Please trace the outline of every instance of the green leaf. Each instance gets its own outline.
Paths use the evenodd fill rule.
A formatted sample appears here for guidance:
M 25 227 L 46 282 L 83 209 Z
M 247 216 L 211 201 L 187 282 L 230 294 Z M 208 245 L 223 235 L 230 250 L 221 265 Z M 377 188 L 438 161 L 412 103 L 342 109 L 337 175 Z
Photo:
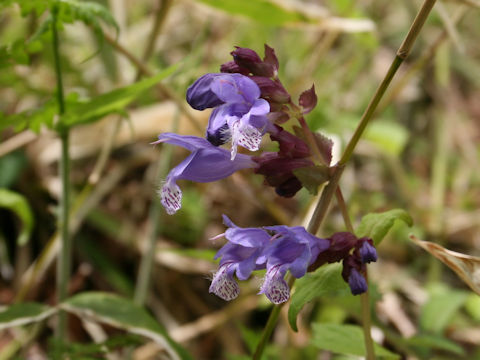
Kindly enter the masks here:
M 455 314 L 462 306 L 466 302 L 468 294 L 467 292 L 460 291 L 456 291 L 446 288 L 431 295 L 428 301 L 422 306 L 420 317 L 420 324 L 423 330 L 438 334 L 442 332 L 447 326 Z
M 98 96 L 86 102 L 74 104 L 68 107 L 66 112 L 61 121 L 65 126 L 72 126 L 89 123 L 99 119 L 110 113 L 122 111 L 129 104 L 139 96 L 146 90 L 170 75 L 178 68 L 174 65 L 169 67 L 165 70 L 154 76 L 140 81 L 136 83 Z
M 342 267 L 341 264 L 336 263 L 322 266 L 312 273 L 307 274 L 296 282 L 295 291 L 292 296 L 290 306 L 288 312 L 288 318 L 291 328 L 295 331 L 297 331 L 296 319 L 298 314 L 305 304 L 318 297 L 342 291 L 348 291 L 348 285 L 343 280 L 341 276 Z
M 465 307 L 465 309 L 470 316 L 477 321 L 480 321 L 480 296 L 476 294 L 470 294 L 466 300 Z
M 170 338 L 163 327 L 142 308 L 131 301 L 114 294 L 99 292 L 84 292 L 69 299 L 60 305 L 61 308 L 82 318 L 86 318 L 126 330 L 131 333 L 144 336 L 156 342 L 166 349 L 172 358 L 191 359 L 190 355 Z
M 48 306 L 42 304 L 36 303 L 18 303 L 8 307 L 0 313 L 0 330 L 2 330 L 9 327 L 18 326 L 41 321 L 54 314 L 57 310 Z
M 317 195 L 319 186 L 325 183 L 329 178 L 328 171 L 328 167 L 316 165 L 314 166 L 300 168 L 293 170 L 294 175 L 298 178 L 304 187 L 313 195 Z
M 272 2 L 265 0 L 250 0 L 246 1 L 230 0 L 224 0 L 220 1 L 216 0 L 201 0 L 199 1 L 210 6 L 224 11 L 234 15 L 241 15 L 266 25 L 275 26 L 280 26 L 288 23 L 303 22 L 307 22 L 308 20 L 305 16 L 297 12 L 290 11 Z
M 57 113 L 57 106 L 54 100 L 52 98 L 42 106 L 35 109 L 30 109 L 20 113 L 4 116 L 0 118 L 0 131 L 12 126 L 15 132 L 19 132 L 27 128 L 37 133 L 38 133 L 43 125 L 47 126 L 48 128 L 52 128 L 55 114 Z
M 463 348 L 457 344 L 441 336 L 433 335 L 428 335 L 424 334 L 422 335 L 416 335 L 409 338 L 405 341 L 409 345 L 419 347 L 430 350 L 435 349 L 447 351 L 459 355 L 464 355 L 465 352 Z
M 357 229 L 356 234 L 359 237 L 368 237 L 372 239 L 375 245 L 378 245 L 383 239 L 394 224 L 396 220 L 401 220 L 409 226 L 413 226 L 413 220 L 409 214 L 403 209 L 393 209 L 382 213 L 372 213 L 365 215 L 362 219 L 360 224 Z
M 56 6 L 58 13 L 57 19 L 62 22 L 68 23 L 72 23 L 76 21 L 81 21 L 92 29 L 101 46 L 104 40 L 102 26 L 100 20 L 107 25 L 115 28 L 116 32 L 119 33 L 119 27 L 109 10 L 103 5 L 99 3 L 91 1 L 65 0 L 54 0 L 54 6 Z
M 22 230 L 19 235 L 17 239 L 17 244 L 21 246 L 27 243 L 33 230 L 34 220 L 33 214 L 29 205 L 25 197 L 20 194 L 4 188 L 0 188 L 0 207 L 6 208 L 10 210 L 16 214 L 21 220 L 23 224 Z
M 372 126 L 366 129 L 364 138 L 371 142 L 381 150 L 392 155 L 397 156 L 403 151 L 409 136 L 408 130 L 403 126 L 392 121 L 377 121 L 371 124 Z
M 313 331 L 312 344 L 323 350 L 331 351 L 335 353 L 362 356 L 366 355 L 364 340 L 364 335 L 362 330 L 359 326 L 339 324 L 315 323 L 313 325 Z M 375 343 L 374 347 L 376 358 L 383 358 L 398 359 L 401 357 L 393 353 Z
M 0 3 L 0 9 L 10 5 L 14 3 L 18 4 L 20 8 L 22 16 L 25 16 L 32 12 L 33 12 L 38 16 L 51 7 L 53 2 L 59 0 L 2 0 Z

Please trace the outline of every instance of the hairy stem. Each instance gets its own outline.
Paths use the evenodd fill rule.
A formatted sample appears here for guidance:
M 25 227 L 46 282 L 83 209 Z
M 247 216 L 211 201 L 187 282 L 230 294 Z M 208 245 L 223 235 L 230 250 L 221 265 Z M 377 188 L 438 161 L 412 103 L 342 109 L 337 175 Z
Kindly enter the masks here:
M 59 164 L 59 170 L 61 181 L 61 194 L 59 204 L 59 215 L 58 224 L 61 241 L 61 249 L 57 261 L 57 274 L 56 278 L 57 296 L 57 302 L 59 303 L 65 300 L 68 294 L 68 287 L 71 269 L 71 250 L 72 246 L 69 234 L 70 185 L 69 180 L 70 163 L 69 154 L 69 130 L 60 123 L 58 132 L 61 140 L 61 156 Z M 53 19 L 52 28 L 52 39 L 55 68 L 57 86 L 56 97 L 57 95 L 58 112 L 60 116 L 65 113 L 65 105 L 59 49 L 59 41 L 57 23 L 57 9 L 53 7 L 52 12 Z M 66 314 L 61 311 L 58 317 L 58 322 L 56 330 L 56 335 L 59 339 L 66 340 L 67 321 Z
M 411 48 L 436 1 L 437 0 L 425 0 L 397 53 L 386 75 L 376 91 L 362 117 L 339 162 L 336 166 L 331 178 L 328 184 L 325 188 L 317 204 L 307 229 L 311 234 L 316 234 L 325 217 L 333 196 L 335 193 L 345 165 L 351 157 L 356 146 L 369 122 L 373 116 L 378 105 L 381 99 L 385 93 L 393 77 L 403 61 L 407 57 L 410 52 Z M 277 320 L 281 305 L 276 305 L 272 311 L 268 320 L 254 355 L 253 359 L 260 359 L 262 355 L 265 344 L 269 339 Z

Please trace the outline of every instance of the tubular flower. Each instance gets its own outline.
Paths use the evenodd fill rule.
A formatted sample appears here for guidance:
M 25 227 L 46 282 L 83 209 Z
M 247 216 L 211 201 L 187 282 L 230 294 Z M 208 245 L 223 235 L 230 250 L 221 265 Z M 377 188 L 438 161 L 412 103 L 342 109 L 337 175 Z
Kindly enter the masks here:
M 288 301 L 290 289 L 284 279 L 285 273 L 289 270 L 295 278 L 304 276 L 308 267 L 315 260 L 319 253 L 325 250 L 330 245 L 327 240 L 318 238 L 310 234 L 302 227 L 275 226 L 262 228 L 241 228 L 232 223 L 225 215 L 224 222 L 229 228 L 225 232 L 217 237 L 226 237 L 229 242 L 218 251 L 215 258 L 221 258 L 219 269 L 214 276 L 209 290 L 225 300 L 230 300 L 238 296 L 239 288 L 233 277 L 235 274 L 239 280 L 246 280 L 254 270 L 268 269 L 259 293 L 264 293 L 272 303 L 277 304 Z
M 181 208 L 181 203 L 182 193 L 175 181 L 183 179 L 198 182 L 213 182 L 227 177 L 238 170 L 255 167 L 256 163 L 252 161 L 250 156 L 246 155 L 240 154 L 232 161 L 229 153 L 226 149 L 216 147 L 209 143 L 206 139 L 194 136 L 184 136 L 172 133 L 164 133 L 158 136 L 158 140 L 152 144 L 167 143 L 180 146 L 185 148 L 192 153 L 178 165 L 170 171 L 163 186 L 160 191 L 161 202 L 168 214 L 172 215 Z
M 254 270 L 264 268 L 265 259 L 262 255 L 263 250 L 269 241 L 270 235 L 264 230 L 257 228 L 241 228 L 235 225 L 225 214 L 223 217 L 225 225 L 229 227 L 224 234 L 220 235 L 214 238 L 225 236 L 229 242 L 224 245 L 215 255 L 215 259 L 221 258 L 219 269 L 214 276 L 210 287 L 209 292 L 213 293 L 225 300 L 231 300 L 237 297 L 239 293 L 239 287 L 233 277 L 234 273 L 241 280 L 246 280 Z
M 266 116 L 270 111 L 270 104 L 265 100 L 260 98 L 260 90 L 257 84 L 248 77 L 241 74 L 219 73 L 209 73 L 196 80 L 187 91 L 187 101 L 194 109 L 201 110 L 208 108 L 214 108 L 209 120 L 206 133 L 207 140 L 217 147 L 231 140 L 232 144 L 231 153 L 231 160 L 235 159 L 239 145 L 251 151 L 258 150 L 263 135 L 271 125 Z
M 318 238 L 308 232 L 302 227 L 273 226 L 264 228 L 274 233 L 271 243 L 265 250 L 265 256 L 267 260 L 266 265 L 267 272 L 260 293 L 264 293 L 271 302 L 275 304 L 283 303 L 288 300 L 290 290 L 284 279 L 285 274 L 288 269 L 295 278 L 303 277 L 306 273 L 308 268 L 315 260 L 320 253 L 329 247 L 329 242 L 325 239 Z

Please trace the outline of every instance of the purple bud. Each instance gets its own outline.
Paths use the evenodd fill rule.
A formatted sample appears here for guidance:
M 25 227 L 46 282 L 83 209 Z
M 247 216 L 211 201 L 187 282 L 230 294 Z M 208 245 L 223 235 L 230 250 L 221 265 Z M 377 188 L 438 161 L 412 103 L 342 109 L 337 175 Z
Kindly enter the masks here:
M 261 156 L 252 158 L 260 165 L 254 172 L 264 175 L 266 184 L 275 188 L 278 195 L 284 197 L 292 197 L 302 188 L 302 184 L 293 173 L 294 169 L 310 166 L 313 164 L 308 158 L 289 158 L 281 156 L 279 153 L 263 153 Z
M 351 233 L 347 232 L 340 232 L 333 234 L 330 238 L 326 239 L 330 242 L 330 247 L 325 251 L 320 254 L 311 270 L 315 269 L 322 265 L 326 263 L 332 263 L 340 261 L 343 259 L 350 258 L 349 254 L 351 250 L 355 245 L 357 240 L 355 236 Z M 344 277 L 347 282 L 348 276 L 344 276 Z
M 234 58 L 235 62 L 244 62 L 249 64 L 254 63 L 260 63 L 263 61 L 262 60 L 258 54 L 253 50 L 249 48 L 244 48 L 236 46 L 235 45 L 235 50 L 231 52 L 231 54 Z
M 233 61 L 230 61 L 221 65 L 220 70 L 223 73 L 239 73 L 243 75 L 247 75 L 251 72 L 249 70 L 238 65 Z
M 293 197 L 299 190 L 303 187 L 302 184 L 298 178 L 294 176 L 290 176 L 287 180 L 276 186 L 275 191 L 278 195 L 287 198 Z
M 378 258 L 376 250 L 374 246 L 373 245 L 372 240 L 367 238 L 359 239 L 359 243 L 361 241 L 362 243 L 359 249 L 359 254 L 360 252 L 361 259 L 364 264 L 377 261 Z
M 364 276 L 358 271 L 354 268 L 352 268 L 350 274 L 348 278 L 348 283 L 350 287 L 351 291 L 353 295 L 358 295 L 363 293 L 367 291 L 368 290 L 368 286 Z
M 250 77 L 259 87 L 261 91 L 261 97 L 269 101 L 274 103 L 285 104 L 290 102 L 290 96 L 288 93 L 280 83 L 271 79 L 267 77 L 255 76 Z
M 306 114 L 312 111 L 315 107 L 317 103 L 317 97 L 315 91 L 314 85 L 312 85 L 312 87 L 301 94 L 299 98 L 299 103 L 302 108 L 302 114 Z
M 203 110 L 207 108 L 215 107 L 224 103 L 211 89 L 212 82 L 222 74 L 207 73 L 195 81 L 187 90 L 186 99 L 189 104 L 193 108 L 197 110 Z
M 265 50 L 264 62 L 272 65 L 275 71 L 278 71 L 279 66 L 279 62 L 277 57 L 276 56 L 274 49 L 265 44 L 264 46 Z
M 268 152 L 264 152 L 261 156 L 255 157 L 252 159 L 260 165 L 255 172 L 265 175 L 272 175 L 290 173 L 292 170 L 313 165 L 312 161 L 306 158 L 287 158 L 282 156 L 277 153 Z
M 257 76 L 261 76 L 272 77 L 275 71 L 274 70 L 273 65 L 262 61 L 262 60 L 259 56 L 254 50 L 247 48 L 236 47 L 236 49 L 231 52 L 235 63 L 242 68 L 248 69 L 253 75 Z
M 296 158 L 304 158 L 310 156 L 310 151 L 308 146 L 303 140 L 278 126 L 276 126 L 277 132 L 276 132 L 270 136 L 272 141 L 276 141 L 279 143 L 280 149 L 279 153 L 283 156 L 287 157 Z

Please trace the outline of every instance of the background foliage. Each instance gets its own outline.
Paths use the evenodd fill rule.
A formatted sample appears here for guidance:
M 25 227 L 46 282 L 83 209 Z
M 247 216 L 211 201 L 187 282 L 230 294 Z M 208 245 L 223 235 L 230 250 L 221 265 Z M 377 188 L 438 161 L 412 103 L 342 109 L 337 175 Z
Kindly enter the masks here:
M 255 176 L 244 172 L 214 184 L 184 183 L 183 209 L 172 218 L 159 209 L 155 193 L 170 164 L 176 164 L 186 155 L 182 150 L 148 145 L 159 133 L 169 131 L 202 136 L 209 113 L 188 110 L 183 99 L 187 87 L 201 74 L 217 71 L 235 45 L 253 48 L 261 53 L 265 42 L 275 49 L 280 62 L 280 76 L 287 89 L 296 96 L 315 83 L 319 105 L 306 117 L 311 127 L 331 136 L 335 142 L 334 157 L 340 154 L 420 6 L 420 1 L 341 0 L 317 2 L 295 1 L 285 2 L 220 0 L 141 1 L 9 0 L 0 5 L 0 304 L 14 306 L 0 314 L 0 358 L 39 356 L 49 358 L 69 354 L 73 358 L 131 355 L 137 359 L 157 358 L 162 344 L 186 359 L 240 359 L 250 354 L 265 323 L 270 304 L 255 294 L 261 274 L 242 286 L 242 297 L 228 304 L 208 293 L 208 276 L 216 267 L 212 257 L 221 243 L 207 240 L 224 231 L 220 214 L 226 214 L 241 226 L 299 225 L 314 203 L 305 189 L 292 199 L 279 198 Z M 376 352 L 379 357 L 414 356 L 421 359 L 480 358 L 480 299 L 449 270 L 409 240 L 409 233 L 463 253 L 479 255 L 480 186 L 479 154 L 480 30 L 477 1 L 439 1 L 410 56 L 387 93 L 375 122 L 370 125 L 340 183 L 358 234 L 373 236 L 376 243 L 386 235 L 379 247 L 379 262 L 370 267 L 374 338 L 384 349 Z M 264 358 L 293 359 L 362 355 L 363 342 L 359 338 L 360 303 L 333 277 L 340 273 L 334 267 L 321 269 L 298 282 L 290 310 L 286 308 Z M 73 276 L 69 285 L 70 299 L 61 307 L 73 315 L 68 329 L 71 345 L 46 340 L 52 333 L 55 296 L 56 215 L 60 188 L 57 167 L 61 148 L 55 131 L 62 127 L 71 128 L 71 232 L 74 238 Z M 56 87 L 51 36 L 52 6 L 59 12 L 61 65 L 66 95 L 66 113 L 59 118 L 55 96 Z M 144 308 L 133 304 L 141 258 L 151 238 L 155 241 L 153 277 Z M 319 236 L 345 230 L 339 209 L 333 206 Z M 365 214 L 389 211 L 380 217 Z

